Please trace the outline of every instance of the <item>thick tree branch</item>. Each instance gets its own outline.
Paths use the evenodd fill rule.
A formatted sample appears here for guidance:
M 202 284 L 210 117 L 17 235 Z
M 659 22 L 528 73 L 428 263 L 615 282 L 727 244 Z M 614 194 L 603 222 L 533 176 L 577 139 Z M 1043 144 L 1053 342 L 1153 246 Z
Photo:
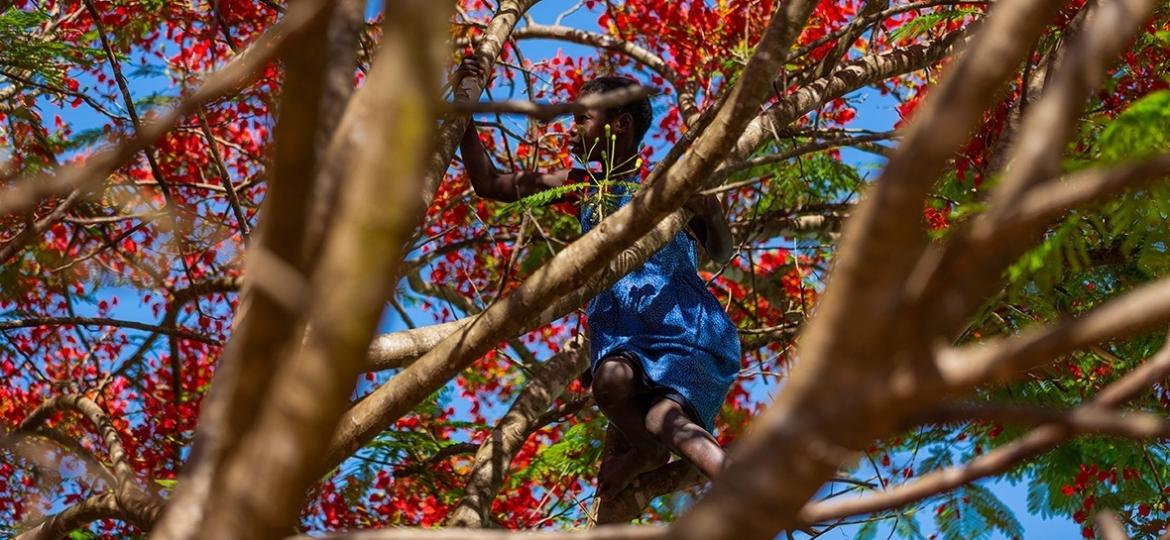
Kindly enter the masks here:
M 941 379 L 952 392 L 964 391 L 989 382 L 1009 380 L 1021 372 L 1046 363 L 1064 354 L 1109 340 L 1120 339 L 1153 329 L 1170 321 L 1170 277 L 1141 286 L 1077 318 L 1026 331 L 1020 335 L 980 344 L 944 349 L 938 354 L 938 370 Z
M 440 299 L 464 313 L 467 320 L 482 311 L 472 300 L 462 295 L 447 285 L 424 282 L 417 272 L 407 275 L 407 280 L 412 290 L 418 293 Z M 511 337 L 506 340 L 508 345 L 525 365 L 533 365 L 536 361 L 534 355 L 520 339 L 515 337 Z
M 539 0 L 501 0 L 499 8 L 482 35 L 473 55 L 485 74 L 492 72 L 497 58 L 511 35 L 520 17 L 525 14 Z M 440 127 L 436 136 L 436 150 L 428 163 L 422 194 L 424 207 L 429 207 L 452 160 L 457 146 L 467 127 L 470 117 L 466 115 L 456 115 L 446 119 Z M 476 102 L 487 81 L 480 81 L 472 77 L 463 79 L 454 79 L 449 82 L 455 90 L 456 102 Z
M 394 17 L 386 17 L 382 47 L 365 88 L 374 88 L 376 120 L 368 123 L 364 150 L 357 155 L 319 266 L 313 275 L 305 315 L 277 349 L 290 356 L 287 364 L 274 373 L 271 389 L 262 401 L 254 424 L 241 439 L 236 452 L 227 456 L 215 476 L 210 492 L 217 494 L 208 507 L 200 538 L 278 538 L 295 523 L 310 485 L 332 466 L 322 466 L 322 455 L 353 390 L 371 340 L 394 284 L 385 278 L 396 273 L 405 242 L 424 209 L 418 203 L 419 182 L 434 120 L 438 79 L 436 69 L 442 58 L 441 37 L 447 14 L 427 0 L 396 2 Z
M 938 62 L 948 55 L 965 34 L 960 31 L 947 34 L 933 41 L 878 54 L 866 56 L 838 67 L 827 77 L 813 81 L 786 96 L 754 119 L 745 129 L 737 142 L 728 165 L 744 160 L 758 149 L 771 136 L 784 130 L 788 125 L 808 112 L 831 100 L 863 87 L 894 76 L 923 69 Z M 715 178 L 710 185 L 717 185 Z
M 1010 237 L 1024 231 L 1034 230 L 1038 226 L 1046 225 L 1075 207 L 1098 200 L 1126 189 L 1138 188 L 1167 178 L 1170 174 L 1170 153 L 1154 157 L 1110 167 L 1090 169 L 1071 174 L 1066 177 L 1049 180 L 1025 193 L 1017 199 L 1008 202 L 1009 209 L 998 213 L 998 222 L 985 243 L 987 245 L 999 245 Z
M 1002 235 L 996 235 L 1007 215 L 1014 211 L 1019 200 L 1046 180 L 1060 177 L 1062 152 L 1089 95 L 1104 79 L 1107 69 L 1151 12 L 1155 3 L 1151 0 L 1112 0 L 1101 2 L 1086 19 L 1084 31 L 1068 44 L 1067 54 L 1041 98 L 1025 114 L 1021 131 L 1008 160 L 1011 164 L 991 194 L 986 213 L 974 219 L 970 227 L 959 232 L 944 247 L 933 247 L 923 253 L 908 283 L 907 294 L 917 303 L 930 305 L 930 314 L 925 316 L 923 329 L 931 335 L 952 336 L 959 332 L 971 312 L 1001 287 L 1001 273 L 1038 240 L 1046 223 L 1031 221 Z M 989 239 L 997 236 L 997 243 L 990 244 Z M 947 301 L 937 302 L 945 293 Z
M 800 522 L 807 524 L 830 521 L 854 515 L 867 514 L 900 507 L 955 488 L 978 479 L 1004 472 L 1022 462 L 1057 446 L 1074 434 L 1068 429 L 1057 424 L 1037 428 L 1022 437 L 993 450 L 960 467 L 936 470 L 883 492 L 855 499 L 816 503 L 805 507 L 800 514 Z M 1088 404 L 1078 409 L 1102 410 L 1113 409 L 1149 390 L 1152 385 L 1170 375 L 1170 347 L 1164 346 L 1156 355 L 1133 371 L 1106 387 Z
M 1170 420 L 1155 414 L 1139 412 L 1117 412 L 1100 408 L 1083 407 L 1072 411 L 1067 410 L 1026 405 L 989 403 L 966 403 L 940 406 L 923 416 L 922 420 L 933 423 L 959 423 L 974 420 L 987 421 L 1007 425 L 1023 425 L 1027 426 L 1048 425 L 1060 426 L 1076 434 L 1095 434 L 1140 440 L 1170 438 Z
M 1102 510 L 1096 514 L 1095 520 L 1100 536 L 1101 540 L 1129 540 L 1129 537 L 1125 530 L 1124 526 L 1117 514 L 1109 510 Z
M 333 142 L 337 137 L 346 112 L 354 100 L 354 73 L 359 67 L 359 48 L 365 52 L 364 40 L 368 39 L 365 15 L 366 0 L 339 0 L 327 29 L 325 57 L 329 59 L 323 75 L 316 130 L 314 134 L 313 151 L 318 158 L 315 174 L 317 178 L 310 198 L 304 239 L 303 264 L 310 265 L 319 258 L 327 232 L 331 226 L 344 180 L 343 175 L 325 174 L 325 170 L 337 170 L 328 160 Z
M 16 536 L 13 540 L 56 540 L 68 536 L 70 532 L 97 520 L 110 518 L 115 519 L 120 519 L 124 517 L 124 513 L 118 503 L 113 492 L 104 492 L 90 497 L 81 502 L 67 508 L 60 513 L 46 519 L 30 529 Z
M 628 522 L 638 517 L 654 498 L 674 492 L 699 483 L 705 480 L 695 467 L 684 460 L 676 460 L 657 469 L 639 475 L 634 482 L 611 500 L 607 500 L 600 506 L 597 519 L 599 524 L 612 524 Z
M 675 530 L 684 538 L 737 539 L 767 538 L 801 525 L 798 515 L 805 502 L 849 460 L 874 439 L 898 429 L 898 420 L 921 404 L 938 397 L 920 384 L 918 364 L 932 358 L 917 327 L 905 324 L 899 304 L 901 285 L 927 240 L 921 229 L 921 206 L 930 187 L 996 97 L 997 92 L 1010 78 L 1051 16 L 1064 4 L 1060 1 L 1001 0 L 994 7 L 971 44 L 927 97 L 885 170 L 847 221 L 830 283 L 801 339 L 800 358 L 773 404 L 731 453 L 731 465 L 714 483 L 708 495 L 676 523 Z M 755 148 L 754 144 L 741 146 L 740 156 Z
M 245 258 L 245 281 L 233 327 L 233 334 L 220 358 L 209 393 L 201 411 L 191 457 L 154 536 L 160 540 L 188 540 L 198 534 L 203 515 L 212 498 L 212 485 L 223 462 L 235 453 L 240 438 L 254 423 L 258 413 L 257 405 L 268 390 L 282 355 L 281 345 L 296 332 L 306 277 L 311 274 L 314 261 L 307 261 L 306 219 L 317 161 L 315 139 L 322 95 L 322 82 L 327 64 L 325 40 L 334 5 L 324 0 L 301 0 L 291 4 L 284 20 L 291 18 L 294 11 L 309 9 L 319 14 L 293 29 L 280 55 L 285 61 L 284 91 L 280 95 L 280 114 L 274 132 L 275 142 L 270 187 L 262 206 L 260 223 Z

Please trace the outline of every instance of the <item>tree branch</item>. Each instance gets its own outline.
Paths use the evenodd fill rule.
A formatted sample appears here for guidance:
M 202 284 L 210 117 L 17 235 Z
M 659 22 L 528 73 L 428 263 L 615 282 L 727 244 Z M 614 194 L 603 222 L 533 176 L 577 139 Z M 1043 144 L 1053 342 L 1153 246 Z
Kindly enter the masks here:
M 1020 372 L 1043 364 L 1061 355 L 1113 339 L 1121 339 L 1156 327 L 1170 321 L 1170 277 L 1137 288 L 1090 311 L 1081 317 L 1026 331 L 1020 335 L 980 344 L 944 349 L 938 353 L 937 364 L 940 378 L 951 392 L 964 391 L 989 382 L 1009 380 Z
M 927 337 L 907 321 L 899 300 L 904 280 L 927 240 L 921 229 L 921 209 L 926 193 L 1004 85 L 1063 1 L 1000 0 L 982 24 L 971 47 L 954 62 L 926 98 L 889 163 L 845 225 L 831 280 L 802 336 L 798 362 L 768 412 L 754 421 L 754 429 L 736 443 L 729 468 L 714 482 L 706 497 L 676 523 L 673 530 L 682 538 L 738 540 L 774 537 L 779 531 L 801 526 L 800 510 L 817 489 L 834 476 L 841 465 L 876 439 L 894 432 L 903 416 L 940 396 L 942 392 L 922 384 L 926 370 L 917 366 L 930 359 Z M 756 146 L 742 143 L 737 155 L 744 156 Z
M 258 405 L 253 426 L 241 435 L 237 451 L 226 456 L 216 473 L 209 493 L 213 493 L 199 538 L 276 538 L 292 527 L 304 503 L 307 489 L 329 469 L 320 462 L 352 392 L 376 327 L 395 283 L 385 277 L 395 275 L 405 243 L 423 210 L 417 195 L 434 119 L 442 50 L 440 41 L 447 15 L 427 0 L 397 1 L 394 16 L 385 18 L 382 48 L 365 87 L 371 90 L 378 117 L 365 127 L 363 151 L 355 157 L 335 224 L 330 228 L 320 264 L 313 275 L 305 312 L 293 331 L 277 344 L 289 357 L 286 365 L 274 372 L 270 389 Z
M 1001 287 L 1002 272 L 1038 240 L 1046 224 L 1036 221 L 1025 222 L 1026 227 L 1006 231 L 995 244 L 989 243 L 1019 200 L 1045 180 L 1060 177 L 1062 154 L 1088 96 L 1104 79 L 1107 69 L 1151 12 L 1156 1 L 1151 0 L 1113 0 L 1100 3 L 1086 19 L 1085 27 L 1067 47 L 1067 55 L 1058 67 L 1040 100 L 1025 113 L 1018 144 L 1014 145 L 1008 161 L 1011 165 L 990 195 L 987 212 L 975 219 L 943 246 L 925 250 L 913 271 L 906 293 L 915 303 L 931 305 L 923 330 L 931 335 L 952 336 L 959 332 L 970 313 Z M 940 304 L 936 301 L 948 289 L 948 301 Z
M 1096 434 L 1141 440 L 1170 438 L 1170 420 L 1155 414 L 1139 412 L 1117 412 L 1099 408 L 1083 407 L 1073 411 L 1025 405 L 992 403 L 966 403 L 943 405 L 922 416 L 923 421 L 933 423 L 951 423 L 978 420 L 1010 425 L 1055 425 L 1065 428 L 1075 434 Z
M 275 152 L 270 170 L 273 178 L 261 209 L 261 218 L 245 259 L 245 283 L 236 312 L 232 336 L 220 356 L 209 394 L 202 406 L 191 457 L 153 536 L 160 540 L 189 540 L 201 532 L 200 526 L 212 498 L 212 483 L 222 462 L 235 453 L 241 436 L 253 425 L 258 414 L 257 404 L 269 389 L 288 338 L 301 330 L 295 325 L 301 313 L 304 284 L 312 268 L 305 253 L 308 244 L 304 238 L 310 197 L 318 157 L 314 152 L 322 97 L 321 82 L 327 66 L 325 37 L 334 6 L 325 0 L 305 0 L 291 3 L 282 24 L 287 24 L 297 12 L 312 12 L 314 17 L 302 19 L 291 31 L 279 53 L 285 61 L 285 74 L 279 107 L 283 111 L 274 130 Z
M 57 540 L 67 536 L 70 532 L 96 520 L 109 518 L 116 519 L 122 519 L 124 515 L 115 497 L 113 492 L 105 492 L 89 497 L 81 502 L 67 508 L 60 513 L 47 518 L 30 529 L 16 536 L 14 540 Z
M 508 411 L 499 421 L 480 447 L 468 474 L 463 496 L 457 506 L 451 510 L 444 522 L 445 526 L 480 528 L 490 521 L 491 504 L 499 490 L 513 457 L 535 429 L 541 427 L 537 422 L 569 383 L 588 366 L 588 349 L 581 336 L 566 344 L 563 351 L 539 366 L 533 373 Z
M 66 193 L 76 190 L 87 192 L 98 186 L 112 172 L 130 162 L 137 153 L 148 147 L 177 124 L 179 120 L 195 111 L 205 103 L 221 96 L 251 80 L 258 68 L 268 62 L 281 49 L 286 37 L 314 19 L 320 12 L 323 2 L 298 3 L 299 8 L 290 10 L 283 20 L 260 36 L 247 51 L 207 78 L 196 91 L 180 100 L 179 104 L 154 122 L 145 126 L 133 137 L 86 160 L 84 165 L 57 168 L 53 175 L 41 175 L 19 181 L 0 195 L 0 216 L 30 212 L 47 196 Z
M 26 417 L 16 428 L 16 433 L 30 433 L 36 430 L 48 420 L 57 410 L 71 410 L 80 414 L 93 425 L 104 443 L 111 462 L 116 483 L 111 494 L 116 501 L 116 510 L 144 530 L 149 530 L 153 515 L 161 508 L 162 502 L 138 486 L 133 469 L 129 463 L 122 444 L 121 436 L 102 409 L 92 400 L 84 396 L 72 394 L 54 397 L 43 403 Z M 95 509 L 83 503 L 77 509 L 62 518 L 64 523 L 72 523 L 81 517 L 87 516 Z
M 800 522 L 806 524 L 830 521 L 854 515 L 867 514 L 900 507 L 955 488 L 978 479 L 1004 472 L 1024 461 L 1056 447 L 1074 434 L 1069 429 L 1056 425 L 1047 425 L 1038 428 L 1019 438 L 976 458 L 963 466 L 936 470 L 883 492 L 855 499 L 816 503 L 807 506 L 800 512 Z M 1170 346 L 1164 346 L 1155 356 L 1128 374 L 1104 388 L 1090 403 L 1077 409 L 1102 410 L 1113 409 L 1147 391 L 1152 385 L 1170 375 Z
M 1128 189 L 1136 188 L 1165 179 L 1170 175 L 1170 153 L 1110 167 L 1090 169 L 1071 174 L 1067 177 L 1049 180 L 1021 195 L 1018 199 L 1006 202 L 1009 207 L 998 214 L 996 227 L 989 235 L 985 245 L 1001 245 L 1008 237 L 1046 225 L 1073 208 Z
M 168 335 L 218 346 L 219 341 L 204 335 L 161 324 L 155 324 L 101 317 L 45 317 L 43 318 L 31 318 L 0 321 L 0 330 L 6 330 L 47 326 L 66 326 L 70 325 L 83 326 L 106 326 L 133 329 Z
M 569 103 L 536 103 L 531 101 L 521 100 L 478 102 L 467 102 L 459 101 L 449 104 L 450 111 L 461 114 L 467 114 L 479 112 L 494 113 L 514 113 L 527 115 L 542 120 L 547 120 L 560 115 L 575 113 L 583 113 L 591 110 L 606 109 L 618 106 L 653 95 L 653 88 L 635 85 L 597 94 L 589 94 Z
M 1129 540 L 1129 537 L 1125 530 L 1123 525 L 1117 514 L 1109 510 L 1102 510 L 1096 514 L 1095 519 L 1101 540 Z

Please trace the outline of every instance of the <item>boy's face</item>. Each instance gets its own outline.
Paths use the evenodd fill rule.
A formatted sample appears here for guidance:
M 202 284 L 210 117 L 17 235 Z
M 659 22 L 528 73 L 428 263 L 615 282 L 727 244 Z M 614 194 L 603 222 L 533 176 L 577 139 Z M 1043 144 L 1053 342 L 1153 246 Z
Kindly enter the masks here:
M 607 136 L 605 127 L 608 122 L 607 113 L 602 110 L 591 110 L 584 113 L 575 114 L 572 129 L 573 136 L 570 143 L 570 151 L 584 163 L 599 162 L 603 160 L 603 153 L 612 151 L 610 143 Z

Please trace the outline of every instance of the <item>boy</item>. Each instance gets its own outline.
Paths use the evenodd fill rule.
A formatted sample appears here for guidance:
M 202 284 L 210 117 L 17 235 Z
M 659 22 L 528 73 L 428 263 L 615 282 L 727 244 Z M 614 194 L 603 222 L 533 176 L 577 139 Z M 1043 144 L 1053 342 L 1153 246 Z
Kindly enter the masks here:
M 618 430 L 617 450 L 602 463 L 598 492 L 603 499 L 612 498 L 640 474 L 668 462 L 670 450 L 688 460 L 710 479 L 724 467 L 725 454 L 710 433 L 715 417 L 739 369 L 739 346 L 736 328 L 697 275 L 696 242 L 682 232 L 648 260 L 591 301 L 585 310 L 590 329 L 592 388 L 598 406 Z M 599 162 L 609 180 L 636 181 L 638 148 L 651 122 L 651 109 L 647 99 L 622 106 L 575 115 L 571 151 L 584 164 Z M 480 197 L 509 202 L 571 182 L 588 181 L 591 175 L 583 169 L 566 169 L 548 172 L 503 173 L 496 170 L 471 123 L 461 141 L 461 152 L 473 188 Z M 686 205 L 696 213 L 688 227 L 714 260 L 727 261 L 730 255 L 730 234 L 717 199 L 707 197 L 692 200 Z M 602 93 L 638 83 L 623 77 L 601 77 L 583 84 L 579 94 Z M 597 224 L 599 209 L 581 203 L 578 216 L 584 233 Z M 461 75 L 486 80 L 477 62 L 466 60 L 460 65 Z M 630 194 L 618 189 L 619 205 L 629 201 Z

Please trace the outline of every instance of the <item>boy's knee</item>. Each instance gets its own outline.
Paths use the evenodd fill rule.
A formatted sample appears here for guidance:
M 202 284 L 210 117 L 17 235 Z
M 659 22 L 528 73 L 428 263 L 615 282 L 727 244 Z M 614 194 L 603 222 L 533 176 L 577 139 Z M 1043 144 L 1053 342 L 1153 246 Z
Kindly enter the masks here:
M 629 399 L 635 389 L 636 379 L 637 374 L 633 366 L 629 364 L 628 360 L 608 358 L 602 361 L 593 372 L 593 383 L 592 388 L 595 399 L 600 407 L 605 408 L 611 404 Z
M 664 433 L 669 425 L 686 421 L 686 416 L 682 409 L 681 405 L 672 399 L 663 398 L 657 401 L 647 412 L 645 419 L 645 428 L 651 433 L 657 435 Z

